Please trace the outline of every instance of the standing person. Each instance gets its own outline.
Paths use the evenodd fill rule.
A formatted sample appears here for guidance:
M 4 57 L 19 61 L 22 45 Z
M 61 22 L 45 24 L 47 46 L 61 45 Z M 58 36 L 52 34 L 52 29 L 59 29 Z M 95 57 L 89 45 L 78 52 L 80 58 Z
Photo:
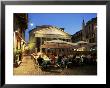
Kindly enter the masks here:
M 64 67 L 65 66 L 67 68 L 68 59 L 65 55 L 63 58 Z
M 76 63 L 76 54 L 75 54 L 72 59 L 72 62 L 74 66 Z
M 91 55 L 89 54 L 88 56 L 87 54 L 88 64 L 92 63 L 91 62 Z
M 38 57 L 37 53 L 34 59 L 36 64 L 38 64 L 37 58 L 38 60 L 39 56 Z
M 76 63 L 79 64 L 80 62 L 80 55 L 78 53 L 76 56 Z
M 94 58 L 92 58 L 93 60 L 93 64 L 96 64 L 97 56 L 96 58 L 96 53 L 94 53 L 92 57 Z
M 53 53 L 51 58 L 52 60 L 52 64 L 55 64 L 55 55 Z
M 58 56 L 57 63 L 59 65 L 61 65 L 62 57 L 63 56 Z
M 81 55 L 81 62 L 83 63 L 85 56 L 86 55 Z
M 22 52 L 19 52 L 19 60 L 22 61 Z

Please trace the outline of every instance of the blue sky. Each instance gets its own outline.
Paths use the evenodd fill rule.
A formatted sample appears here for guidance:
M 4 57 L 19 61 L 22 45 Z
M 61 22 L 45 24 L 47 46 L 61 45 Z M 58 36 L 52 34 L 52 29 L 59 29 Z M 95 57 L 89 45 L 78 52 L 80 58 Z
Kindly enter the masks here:
M 29 29 L 30 30 L 31 30 L 37 26 L 46 25 L 52 25 L 60 28 L 64 28 L 64 31 L 72 35 L 78 31 L 81 30 L 83 18 L 85 22 L 85 23 L 91 19 L 92 18 L 96 17 L 98 15 L 95 13 L 29 13 L 28 16 L 28 22 L 29 20 L 28 25 L 28 29 L 26 30 L 26 34 L 25 38 L 26 36 L 26 41 L 28 41 L 29 34 L 28 36 Z M 34 25 L 31 25 L 32 24 Z

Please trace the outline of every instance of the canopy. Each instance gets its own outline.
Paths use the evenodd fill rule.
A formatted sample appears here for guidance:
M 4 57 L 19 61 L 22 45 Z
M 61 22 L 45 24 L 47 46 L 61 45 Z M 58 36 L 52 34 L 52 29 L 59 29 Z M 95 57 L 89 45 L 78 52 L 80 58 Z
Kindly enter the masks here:
M 53 40 L 51 41 L 45 41 L 43 45 L 40 47 L 45 48 L 81 48 L 82 47 L 89 48 L 97 44 L 95 43 L 89 43 L 82 41 L 80 41 L 76 43 L 68 42 L 61 40 Z
M 73 47 L 67 44 L 60 44 L 56 43 L 58 44 L 54 43 L 46 43 L 48 44 L 44 44 L 43 43 L 42 48 L 70 48 Z
M 83 41 L 79 41 L 78 43 L 77 41 L 77 46 L 80 46 L 78 47 L 82 46 L 91 47 L 97 44 L 95 43 L 90 43 Z
M 53 40 L 51 41 L 45 41 L 43 45 L 42 44 L 42 48 L 73 48 L 71 47 L 78 45 L 75 43 L 73 43 L 60 40 Z
M 86 43 L 87 44 L 89 42 L 81 41 L 76 42 L 79 44 Z

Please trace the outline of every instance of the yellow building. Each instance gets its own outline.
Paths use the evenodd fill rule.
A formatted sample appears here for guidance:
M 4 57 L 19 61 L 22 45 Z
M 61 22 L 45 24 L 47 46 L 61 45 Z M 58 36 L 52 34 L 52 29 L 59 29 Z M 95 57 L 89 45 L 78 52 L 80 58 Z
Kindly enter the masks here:
M 22 57 L 22 53 L 24 52 L 24 49 L 26 45 L 25 38 L 25 31 L 27 28 L 28 19 L 28 15 L 24 13 L 14 13 L 13 16 L 14 21 L 14 25 L 12 26 L 14 26 L 13 37 L 13 47 L 14 59 L 14 63 L 16 63 L 20 61 L 21 61 Z

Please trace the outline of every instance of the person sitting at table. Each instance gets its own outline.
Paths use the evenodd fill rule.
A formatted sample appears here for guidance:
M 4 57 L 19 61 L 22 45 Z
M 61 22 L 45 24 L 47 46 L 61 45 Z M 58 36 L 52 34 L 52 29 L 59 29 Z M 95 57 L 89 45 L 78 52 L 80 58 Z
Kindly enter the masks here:
M 40 54 L 39 57 L 37 59 L 39 66 L 41 66 L 44 60 L 41 56 Z

